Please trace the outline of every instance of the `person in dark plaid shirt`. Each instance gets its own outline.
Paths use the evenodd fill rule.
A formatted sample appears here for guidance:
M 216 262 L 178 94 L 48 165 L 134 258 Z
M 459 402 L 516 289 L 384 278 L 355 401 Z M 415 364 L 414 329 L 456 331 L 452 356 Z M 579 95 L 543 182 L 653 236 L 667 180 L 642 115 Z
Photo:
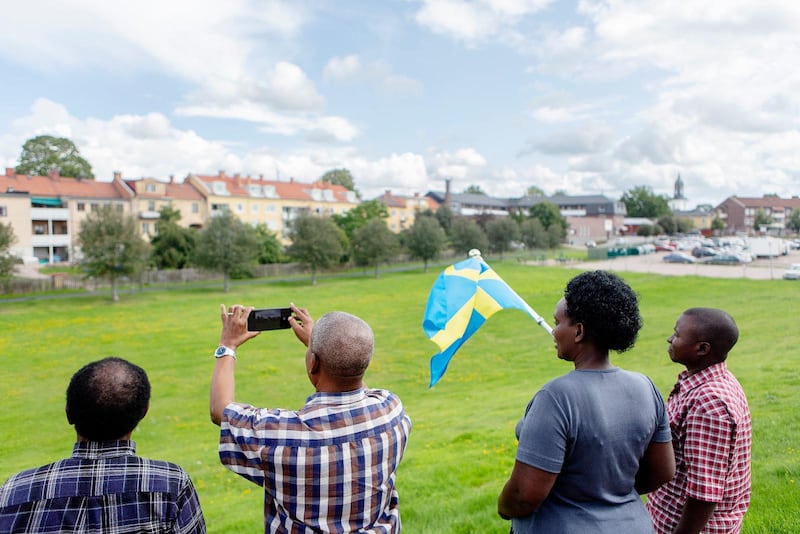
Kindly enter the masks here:
M 668 354 L 673 361 L 687 367 L 678 375 L 678 381 L 669 397 L 667 407 L 673 440 L 677 469 L 674 479 L 649 495 L 647 506 L 658 534 L 689 533 L 722 534 L 740 533 L 743 519 L 749 506 L 751 493 L 751 444 L 752 440 L 751 417 L 746 397 L 742 387 L 726 366 L 727 354 L 737 342 L 739 333 L 734 319 L 722 310 L 707 308 L 687 309 L 678 319 L 669 340 Z
M 206 528 L 196 491 L 187 473 L 180 467 L 172 463 L 142 458 L 136 455 L 136 444 L 130 440 L 132 432 L 149 408 L 150 384 L 144 369 L 123 359 L 110 357 L 86 365 L 73 375 L 67 390 L 66 412 L 69 423 L 74 425 L 77 435 L 72 457 L 41 467 L 23 471 L 13 476 L 0 487 L 0 533 L 122 534 L 133 533 L 206 533 Z
M 294 316 L 288 321 L 296 336 L 307 348 L 305 360 L 308 377 L 316 391 L 300 410 L 264 409 L 234 402 L 234 367 L 237 347 L 260 333 L 247 331 L 247 318 L 252 308 L 236 305 L 229 310 L 222 304 L 222 331 L 211 385 L 210 408 L 212 421 L 221 426 L 219 453 L 222 462 L 227 468 L 264 488 L 265 531 L 271 533 L 349 532 L 368 533 L 395 533 L 401 529 L 398 493 L 395 486 L 396 471 L 404 452 L 411 426 L 400 399 L 390 391 L 366 388 L 362 379 L 372 357 L 374 342 L 372 330 L 362 319 L 343 312 L 332 312 L 324 315 L 315 323 L 307 310 L 291 305 Z

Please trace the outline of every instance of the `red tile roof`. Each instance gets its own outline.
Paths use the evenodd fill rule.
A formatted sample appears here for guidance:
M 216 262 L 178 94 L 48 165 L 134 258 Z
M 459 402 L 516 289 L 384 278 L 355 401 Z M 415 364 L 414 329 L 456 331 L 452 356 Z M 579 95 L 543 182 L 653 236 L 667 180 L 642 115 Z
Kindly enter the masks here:
M 127 199 L 131 197 L 131 193 L 122 191 L 113 182 L 106 182 L 57 176 L 40 176 L 20 175 L 7 171 L 5 175 L 0 175 L 0 191 L 28 192 L 31 196 L 51 197 L 122 199 Z

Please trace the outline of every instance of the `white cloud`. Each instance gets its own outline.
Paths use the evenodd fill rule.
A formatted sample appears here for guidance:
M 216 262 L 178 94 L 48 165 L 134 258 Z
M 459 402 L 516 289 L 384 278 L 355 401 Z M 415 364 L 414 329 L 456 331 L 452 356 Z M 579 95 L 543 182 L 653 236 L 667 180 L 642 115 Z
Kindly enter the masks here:
M 513 33 L 513 27 L 522 17 L 538 12 L 549 4 L 551 0 L 423 0 L 423 5 L 416 14 L 416 22 L 436 33 L 448 35 L 467 44 L 474 44 L 499 35 L 502 39 L 516 40 L 517 36 L 504 34 Z
M 353 54 L 342 57 L 334 57 L 330 59 L 323 69 L 323 79 L 327 81 L 345 81 L 350 79 L 359 74 L 361 70 L 361 62 L 358 55 Z

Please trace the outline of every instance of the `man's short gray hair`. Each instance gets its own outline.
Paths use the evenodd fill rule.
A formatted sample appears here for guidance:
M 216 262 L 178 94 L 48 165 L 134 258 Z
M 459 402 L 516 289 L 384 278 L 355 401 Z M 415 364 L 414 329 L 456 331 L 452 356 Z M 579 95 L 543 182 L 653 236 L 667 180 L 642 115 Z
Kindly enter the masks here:
M 374 336 L 371 328 L 365 321 L 349 313 L 338 311 L 334 311 L 324 315 L 314 323 L 309 343 L 309 348 L 320 360 L 322 364 L 332 375 L 342 377 L 355 377 L 363 375 L 369 365 L 374 349 Z

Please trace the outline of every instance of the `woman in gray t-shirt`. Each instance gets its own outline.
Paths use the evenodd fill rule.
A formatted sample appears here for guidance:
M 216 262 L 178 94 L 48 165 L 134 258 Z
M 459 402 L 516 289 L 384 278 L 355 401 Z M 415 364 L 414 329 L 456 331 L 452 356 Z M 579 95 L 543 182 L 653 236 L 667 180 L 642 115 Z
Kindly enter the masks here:
M 622 352 L 633 347 L 642 322 L 635 293 L 620 277 L 605 271 L 581 273 L 571 280 L 555 309 L 553 334 L 557 356 L 574 364 L 574 370 L 545 384 L 530 402 L 515 431 L 519 441 L 514 468 L 498 500 L 498 512 L 504 519 L 512 519 L 513 533 L 603 533 L 620 534 L 653 533 L 652 524 L 639 496 L 653 490 L 673 477 L 675 469 L 670 430 L 662 396 L 646 376 L 614 367 L 609 360 L 610 350 Z

